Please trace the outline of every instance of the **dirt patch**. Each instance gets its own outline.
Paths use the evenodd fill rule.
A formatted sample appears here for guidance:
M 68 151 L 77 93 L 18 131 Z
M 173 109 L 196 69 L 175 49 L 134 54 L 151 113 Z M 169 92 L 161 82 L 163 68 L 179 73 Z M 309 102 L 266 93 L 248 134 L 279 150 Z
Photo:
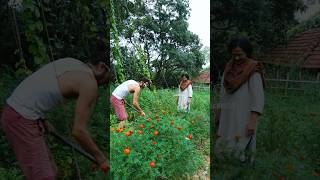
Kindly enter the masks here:
M 210 156 L 204 156 L 204 166 L 198 170 L 198 172 L 190 179 L 193 180 L 210 180 Z

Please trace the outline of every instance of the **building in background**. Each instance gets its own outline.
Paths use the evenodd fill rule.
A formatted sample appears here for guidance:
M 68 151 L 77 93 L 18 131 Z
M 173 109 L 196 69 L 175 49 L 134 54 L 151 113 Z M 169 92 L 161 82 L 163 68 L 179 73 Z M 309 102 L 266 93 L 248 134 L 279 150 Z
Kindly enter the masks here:
M 209 90 L 210 84 L 210 70 L 205 71 L 201 72 L 198 76 L 194 77 L 191 79 L 193 83 L 192 82 L 193 89 L 200 90 Z
M 205 71 L 201 73 L 196 77 L 192 78 L 193 83 L 197 83 L 201 84 L 210 85 L 210 73 L 209 71 Z

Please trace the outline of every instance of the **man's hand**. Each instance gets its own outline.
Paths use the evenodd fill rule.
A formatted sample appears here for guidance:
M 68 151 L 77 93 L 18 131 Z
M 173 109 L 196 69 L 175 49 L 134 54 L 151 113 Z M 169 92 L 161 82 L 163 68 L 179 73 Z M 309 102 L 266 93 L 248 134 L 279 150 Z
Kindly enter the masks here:
M 145 116 L 145 115 L 144 111 L 140 111 L 141 116 Z
M 103 156 L 96 156 L 96 160 L 99 166 L 100 171 L 104 172 L 104 173 L 108 172 L 110 165 L 109 167 L 109 163 L 107 159 Z
M 106 161 L 102 163 L 101 162 L 100 166 L 99 166 L 101 171 L 105 173 L 107 173 L 109 169 L 109 165 Z
M 125 121 L 127 120 L 122 120 L 124 121 L 120 121 L 118 125 L 118 128 L 124 128 L 125 126 Z

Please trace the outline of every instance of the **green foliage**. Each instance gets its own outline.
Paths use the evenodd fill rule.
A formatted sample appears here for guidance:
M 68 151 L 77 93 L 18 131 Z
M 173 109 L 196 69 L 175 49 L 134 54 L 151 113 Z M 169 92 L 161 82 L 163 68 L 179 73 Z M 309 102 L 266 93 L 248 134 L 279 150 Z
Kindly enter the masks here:
M 288 38 L 292 38 L 300 34 L 305 31 L 310 30 L 308 29 L 319 28 L 320 26 L 320 13 L 319 13 L 314 16 L 314 17 L 307 21 L 303 22 L 300 24 L 296 26 L 291 28 L 288 32 Z
M 190 12 L 188 0 L 176 1 L 159 0 L 157 1 L 149 1 L 135 0 L 134 2 L 121 0 L 113 6 L 117 22 L 116 26 L 118 30 L 122 45 L 123 68 L 126 73 L 126 78 L 143 76 L 151 77 L 158 87 L 162 87 L 175 86 L 178 76 L 182 71 L 186 71 L 193 76 L 197 75 L 205 62 L 205 58 L 201 50 L 201 46 L 198 36 L 189 31 L 187 22 Z M 114 37 L 113 41 L 114 47 L 118 46 L 117 37 Z M 117 66 L 118 62 L 117 57 L 113 57 Z M 176 76 L 176 78 L 171 77 Z
M 129 122 L 123 132 L 117 132 L 117 121 L 113 111 L 111 114 L 111 156 L 112 154 L 111 164 L 113 164 L 112 172 L 115 179 L 120 178 L 126 179 L 157 178 L 182 178 L 182 175 L 189 176 L 195 174 L 195 171 L 209 165 L 204 163 L 204 157 L 209 155 L 209 108 L 209 95 L 208 91 L 199 92 L 195 91 L 191 104 L 191 111 L 188 113 L 181 113 L 177 112 L 176 97 L 177 90 L 172 90 L 164 89 L 155 91 L 151 91 L 144 89 L 139 97 L 139 104 L 146 114 L 145 118 L 140 116 L 128 105 L 126 108 L 129 115 Z M 131 151 L 129 156 L 124 154 L 124 149 L 129 147 Z M 150 161 L 155 161 L 156 167 L 151 169 L 149 165 Z M 133 134 L 127 137 L 124 133 L 133 129 Z M 132 101 L 132 98 L 130 95 L 126 100 L 129 105 Z M 193 136 L 191 141 L 185 138 L 190 134 Z M 154 136 L 155 129 L 159 132 L 159 136 Z M 182 131 L 177 130 L 177 126 L 182 126 Z M 138 135 L 138 130 L 142 130 L 142 135 Z M 144 124 L 145 128 L 141 128 L 140 124 Z M 156 141 L 156 145 L 152 145 L 152 141 Z M 160 116 L 157 122 L 156 116 Z M 150 122 L 146 121 L 150 116 Z M 171 125 L 171 120 L 174 123 Z M 158 158 L 158 153 L 161 158 Z
M 22 174 L 21 176 L 21 171 L 15 168 L 8 169 L 2 168 L 0 166 L 0 179 L 3 180 L 22 180 L 23 178 Z
M 190 132 L 190 124 L 184 119 L 178 119 L 175 117 L 168 115 L 162 115 L 160 112 L 158 121 L 157 119 L 157 115 L 151 117 L 151 122 L 146 121 L 147 117 L 137 117 L 134 122 L 130 126 L 130 128 L 125 128 L 124 132 L 128 132 L 132 128 L 134 134 L 127 136 L 122 132 L 117 133 L 116 130 L 111 133 L 111 160 L 112 164 L 111 168 L 113 176 L 120 179 L 146 179 L 186 177 L 188 175 L 192 175 L 199 168 L 199 157 L 194 150 L 195 148 L 193 141 L 187 138 Z M 125 148 L 130 148 L 130 153 L 127 155 L 123 152 Z M 155 162 L 156 166 L 152 169 L 149 165 L 150 162 Z M 160 133 L 156 136 L 154 134 L 155 130 Z M 137 134 L 139 130 L 143 131 L 141 135 Z M 174 121 L 174 125 L 170 125 L 170 121 Z M 143 128 L 139 127 L 142 123 L 145 127 Z M 177 127 L 181 127 L 182 129 L 178 131 Z M 116 129 L 116 125 L 112 127 Z M 155 141 L 155 145 L 151 143 Z
M 2 67 L 0 67 L 1 68 L 0 75 L 0 85 L 1 89 L 0 90 L 0 107 L 2 107 L 5 105 L 5 101 L 8 96 L 9 96 L 11 92 L 15 87 L 15 86 L 18 81 L 17 79 L 13 77 L 14 72 L 13 71 L 12 69 L 6 66 Z
M 20 59 L 20 61 L 16 63 L 15 67 L 17 68 L 16 73 L 15 71 L 15 76 L 18 77 L 24 77 L 31 74 L 32 72 L 27 68 L 25 59 Z
M 296 96 L 293 98 L 281 98 L 274 94 L 267 93 L 264 113 L 258 120 L 257 143 L 257 150 L 254 164 L 244 164 L 232 159 L 222 161 L 214 158 L 214 179 L 316 179 L 318 178 L 315 172 L 319 172 L 320 153 L 319 150 L 320 143 L 319 142 L 320 135 L 318 130 L 320 126 L 319 119 L 320 115 L 318 110 L 319 104 L 319 97 L 309 96 Z
M 133 40 L 132 42 L 134 46 L 136 51 L 137 51 L 138 55 L 138 60 L 141 60 L 137 62 L 139 62 L 139 63 L 142 67 L 140 71 L 143 71 L 139 74 L 142 74 L 144 77 L 151 78 L 150 75 L 150 73 L 148 69 L 146 64 L 147 64 L 146 60 L 146 56 L 144 51 L 143 50 L 140 45 L 133 43 Z
M 111 9 L 110 7 L 111 13 L 111 30 L 112 38 L 114 42 L 113 43 L 114 47 L 112 51 L 113 56 L 115 60 L 116 70 L 118 77 L 119 75 L 119 80 L 117 81 L 121 82 L 125 80 L 124 71 L 124 69 L 122 63 L 122 57 L 121 52 L 119 46 L 119 33 L 117 29 L 117 25 L 115 15 L 113 1 L 111 0 Z
M 202 51 L 201 49 L 203 56 L 204 54 L 205 62 L 206 63 L 210 63 L 210 48 L 206 46 L 203 48 L 202 47 Z
M 288 37 L 288 30 L 297 24 L 294 18 L 294 14 L 296 11 L 305 9 L 301 0 L 287 1 L 278 1 L 274 0 L 268 1 L 240 0 L 242 1 L 230 0 L 225 1 L 223 0 L 218 1 L 214 1 L 211 8 L 212 15 L 211 16 L 212 24 L 211 29 L 213 34 L 212 39 L 214 43 L 212 49 L 214 53 L 210 55 L 213 60 L 213 64 L 211 64 L 214 68 L 213 81 L 216 83 L 224 68 L 225 64 L 230 58 L 230 56 L 226 49 L 226 45 L 230 39 L 235 36 L 247 36 L 253 45 L 254 53 L 254 57 L 257 57 L 268 49 L 280 44 L 285 43 Z
M 107 175 L 92 169 L 91 168 L 92 163 L 88 160 L 77 153 L 72 153 L 72 149 L 63 145 L 55 139 L 49 138 L 50 149 L 54 156 L 59 169 L 59 178 L 68 178 L 72 179 L 77 177 L 75 166 L 75 162 L 74 157 L 78 162 L 80 167 L 81 177 L 84 179 L 94 179 L 94 177 L 106 177 Z M 108 133 L 107 126 L 107 118 L 105 110 L 108 106 L 104 96 L 105 94 L 105 90 L 101 88 L 98 93 L 102 95 L 97 100 L 97 102 L 93 111 L 89 122 L 87 126 L 90 134 L 93 140 L 97 145 L 103 153 L 104 152 L 106 156 L 109 151 Z M 73 123 L 74 117 L 75 102 L 73 101 L 62 106 L 58 107 L 47 113 L 46 117 L 55 127 L 59 133 L 63 135 L 69 139 L 72 139 L 70 127 Z
M 17 76 L 28 74 L 32 71 L 51 61 L 51 50 L 53 59 L 68 57 L 73 57 L 85 61 L 91 56 L 92 50 L 91 50 L 97 39 L 101 38 L 109 42 L 109 20 L 106 13 L 108 8 L 108 4 L 106 0 L 93 1 L 89 0 L 83 1 L 78 0 L 72 1 L 56 1 L 30 0 L 22 1 L 20 10 L 12 10 L 3 3 L 0 9 L 1 16 L 9 20 L 1 23 L 2 27 L 10 27 L 3 30 L 0 36 L 0 40 L 2 45 L 1 51 L 5 52 L 7 58 L 6 62 L 10 62 L 10 64 L 17 72 Z M 15 22 L 19 31 L 21 45 L 24 58 L 16 57 L 19 51 L 17 34 Z M 12 11 L 16 16 L 16 22 L 14 21 Z
M 28 51 L 33 58 L 34 63 L 37 65 L 41 65 L 45 64 L 49 62 L 49 57 L 47 53 L 46 47 L 43 41 L 41 32 L 42 33 L 44 32 L 44 28 L 42 23 L 41 20 L 41 13 L 40 4 L 38 4 L 33 0 L 25 0 L 27 1 L 23 1 L 22 5 L 23 9 L 22 10 L 21 15 L 19 15 L 19 22 L 24 22 L 25 27 L 24 34 L 24 35 L 26 39 L 26 43 L 28 43 Z

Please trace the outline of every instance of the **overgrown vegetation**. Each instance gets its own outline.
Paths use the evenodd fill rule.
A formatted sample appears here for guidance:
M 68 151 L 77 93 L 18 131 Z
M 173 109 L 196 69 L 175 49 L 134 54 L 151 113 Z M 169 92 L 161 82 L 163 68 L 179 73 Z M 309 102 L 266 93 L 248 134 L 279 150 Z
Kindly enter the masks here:
M 1 32 L 0 37 L 1 45 L 0 51 L 3 56 L 3 60 L 0 65 L 8 65 L 16 70 L 18 75 L 25 75 L 30 70 L 32 71 L 53 60 L 65 57 L 73 57 L 81 60 L 86 61 L 91 54 L 93 46 L 97 39 L 104 39 L 107 43 L 109 40 L 109 23 L 107 15 L 108 1 L 103 0 L 93 1 L 89 0 L 83 1 L 78 0 L 72 1 L 61 1 L 33 0 L 26 0 L 22 1 L 13 1 L 19 4 L 9 6 L 7 1 L 0 1 L 0 15 L 1 19 L 6 19 L 6 21 L 1 21 Z M 18 47 L 21 43 L 21 49 Z
M 115 115 L 111 112 L 111 152 L 112 156 L 111 161 L 113 165 L 112 170 L 112 174 L 115 179 L 128 178 L 132 179 L 169 178 L 182 178 L 191 177 L 196 174 L 201 170 L 209 172 L 209 162 L 204 160 L 209 157 L 209 95 L 208 91 L 199 92 L 195 91 L 191 105 L 191 112 L 187 114 L 177 112 L 176 101 L 174 96 L 177 92 L 170 90 L 161 90 L 155 91 L 143 90 L 140 98 L 141 106 L 146 113 L 146 116 L 142 117 L 130 107 L 126 105 L 130 118 L 130 123 L 123 129 L 117 128 L 116 119 Z M 150 166 L 151 161 L 155 163 L 155 167 Z M 131 104 L 131 98 L 126 101 Z
M 212 160 L 214 169 L 214 173 L 212 177 L 215 179 L 319 179 L 320 175 L 320 145 L 319 141 L 320 135 L 319 131 L 320 125 L 320 116 L 319 112 L 320 100 L 319 94 L 315 95 L 296 96 L 287 98 L 282 98 L 275 94 L 267 93 L 264 113 L 258 120 L 257 145 L 256 159 L 254 164 L 244 164 L 231 158 L 225 161 L 219 161 L 215 158 Z

